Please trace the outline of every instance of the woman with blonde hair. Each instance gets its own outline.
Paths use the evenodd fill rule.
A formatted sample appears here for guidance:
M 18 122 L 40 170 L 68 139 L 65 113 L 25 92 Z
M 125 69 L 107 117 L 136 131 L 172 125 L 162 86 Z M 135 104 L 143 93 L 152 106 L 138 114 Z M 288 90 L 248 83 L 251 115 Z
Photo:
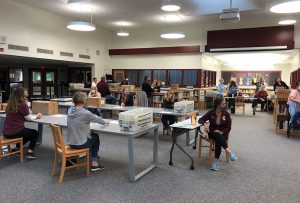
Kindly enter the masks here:
M 29 159 L 35 159 L 34 149 L 38 138 L 38 131 L 33 129 L 25 128 L 24 123 L 26 121 L 30 121 L 41 118 L 42 114 L 40 112 L 35 116 L 31 116 L 27 102 L 28 93 L 26 89 L 22 87 L 19 87 L 12 92 L 10 96 L 6 110 L 6 118 L 4 124 L 3 132 L 3 136 L 8 139 L 23 138 L 23 144 L 29 142 L 28 152 L 26 158 Z M 12 151 L 18 151 L 20 146 L 17 144 L 16 149 L 12 149 Z
M 168 109 L 174 109 L 174 103 L 178 101 L 176 97 L 175 99 L 174 92 L 170 91 L 168 91 L 163 100 L 163 108 Z M 176 121 L 176 116 L 172 115 L 162 115 L 162 116 L 161 120 L 163 124 L 164 130 L 167 130 L 167 134 L 169 135 L 171 134 L 171 130 L 170 125 L 174 124 Z

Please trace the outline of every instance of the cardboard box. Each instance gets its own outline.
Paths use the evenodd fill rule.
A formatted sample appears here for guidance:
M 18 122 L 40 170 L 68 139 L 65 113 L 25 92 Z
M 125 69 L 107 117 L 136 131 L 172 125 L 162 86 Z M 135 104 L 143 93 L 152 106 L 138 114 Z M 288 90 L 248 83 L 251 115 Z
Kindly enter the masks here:
M 179 84 L 171 84 L 171 89 L 178 89 L 179 88 Z
M 87 107 L 93 107 L 97 108 L 104 107 L 105 105 L 105 98 L 103 97 L 89 97 L 88 99 L 87 97 L 86 106 Z
M 41 113 L 44 115 L 49 115 L 58 114 L 58 103 L 53 101 L 32 101 L 32 113 L 35 114 L 40 112 Z
M 1 103 L 0 106 L 0 110 L 6 110 L 7 104 L 8 103 Z

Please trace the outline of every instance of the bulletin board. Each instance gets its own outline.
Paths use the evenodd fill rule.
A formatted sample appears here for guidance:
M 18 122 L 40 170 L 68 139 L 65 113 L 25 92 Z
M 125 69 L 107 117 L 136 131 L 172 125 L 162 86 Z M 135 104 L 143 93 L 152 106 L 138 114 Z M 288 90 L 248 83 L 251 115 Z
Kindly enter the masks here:
M 240 86 L 250 86 L 252 85 L 252 81 L 253 79 L 255 83 L 257 79 L 257 78 L 262 77 L 269 86 L 273 86 L 275 81 L 276 77 L 281 77 L 281 71 L 221 71 L 221 76 L 224 80 L 224 84 L 228 84 L 231 79 L 236 81 Z

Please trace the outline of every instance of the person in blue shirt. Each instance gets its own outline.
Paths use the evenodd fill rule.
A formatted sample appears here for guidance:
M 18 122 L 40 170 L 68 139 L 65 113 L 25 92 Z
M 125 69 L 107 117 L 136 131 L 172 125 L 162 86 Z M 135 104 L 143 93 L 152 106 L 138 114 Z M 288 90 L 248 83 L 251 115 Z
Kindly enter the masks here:
M 228 96 L 233 98 L 230 98 L 229 99 L 228 107 L 231 108 L 231 113 L 235 113 L 235 99 L 234 97 L 238 96 L 237 95 L 238 90 L 238 86 L 237 86 L 235 81 L 231 80 L 230 83 L 229 82 L 227 89 L 228 87 Z
M 224 80 L 222 77 L 219 81 L 219 83 L 217 87 L 217 98 L 219 98 L 223 97 L 224 87 L 225 89 Z

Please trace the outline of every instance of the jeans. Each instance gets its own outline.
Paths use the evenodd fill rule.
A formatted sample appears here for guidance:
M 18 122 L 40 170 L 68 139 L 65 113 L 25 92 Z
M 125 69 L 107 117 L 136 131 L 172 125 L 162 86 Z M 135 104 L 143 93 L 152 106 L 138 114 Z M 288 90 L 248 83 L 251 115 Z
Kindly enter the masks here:
M 91 156 L 91 161 L 97 161 L 98 159 L 98 155 L 100 143 L 99 135 L 95 133 L 91 133 L 91 138 L 89 138 L 88 137 L 87 142 L 82 145 L 69 145 L 74 149 L 80 149 L 89 148 L 90 150 L 89 149 Z
M 94 108 L 87 108 L 87 110 L 94 114 L 98 116 L 100 116 L 100 109 Z
M 168 125 L 171 125 L 175 123 L 176 122 L 176 118 L 175 116 L 167 115 L 163 115 L 161 118 L 161 120 L 163 124 L 164 129 L 167 129 L 171 127 Z
M 219 159 L 221 152 L 221 147 L 225 148 L 224 149 L 228 148 L 227 142 L 228 136 L 228 134 L 221 134 L 217 132 L 210 132 L 208 133 L 209 139 L 213 139 L 215 142 L 215 158 L 218 159 Z
M 106 97 L 105 95 L 106 101 L 106 103 L 109 104 L 115 104 L 116 97 L 115 99 L 115 97 L 111 95 L 107 95 Z
M 28 149 L 33 150 L 36 144 L 38 139 L 38 135 L 39 135 L 37 130 L 25 128 L 23 130 L 15 134 L 11 135 L 4 135 L 4 137 L 8 139 L 23 138 L 23 144 L 25 144 L 29 141 L 30 142 L 29 145 Z M 18 145 L 15 147 L 20 148 L 20 146 Z

